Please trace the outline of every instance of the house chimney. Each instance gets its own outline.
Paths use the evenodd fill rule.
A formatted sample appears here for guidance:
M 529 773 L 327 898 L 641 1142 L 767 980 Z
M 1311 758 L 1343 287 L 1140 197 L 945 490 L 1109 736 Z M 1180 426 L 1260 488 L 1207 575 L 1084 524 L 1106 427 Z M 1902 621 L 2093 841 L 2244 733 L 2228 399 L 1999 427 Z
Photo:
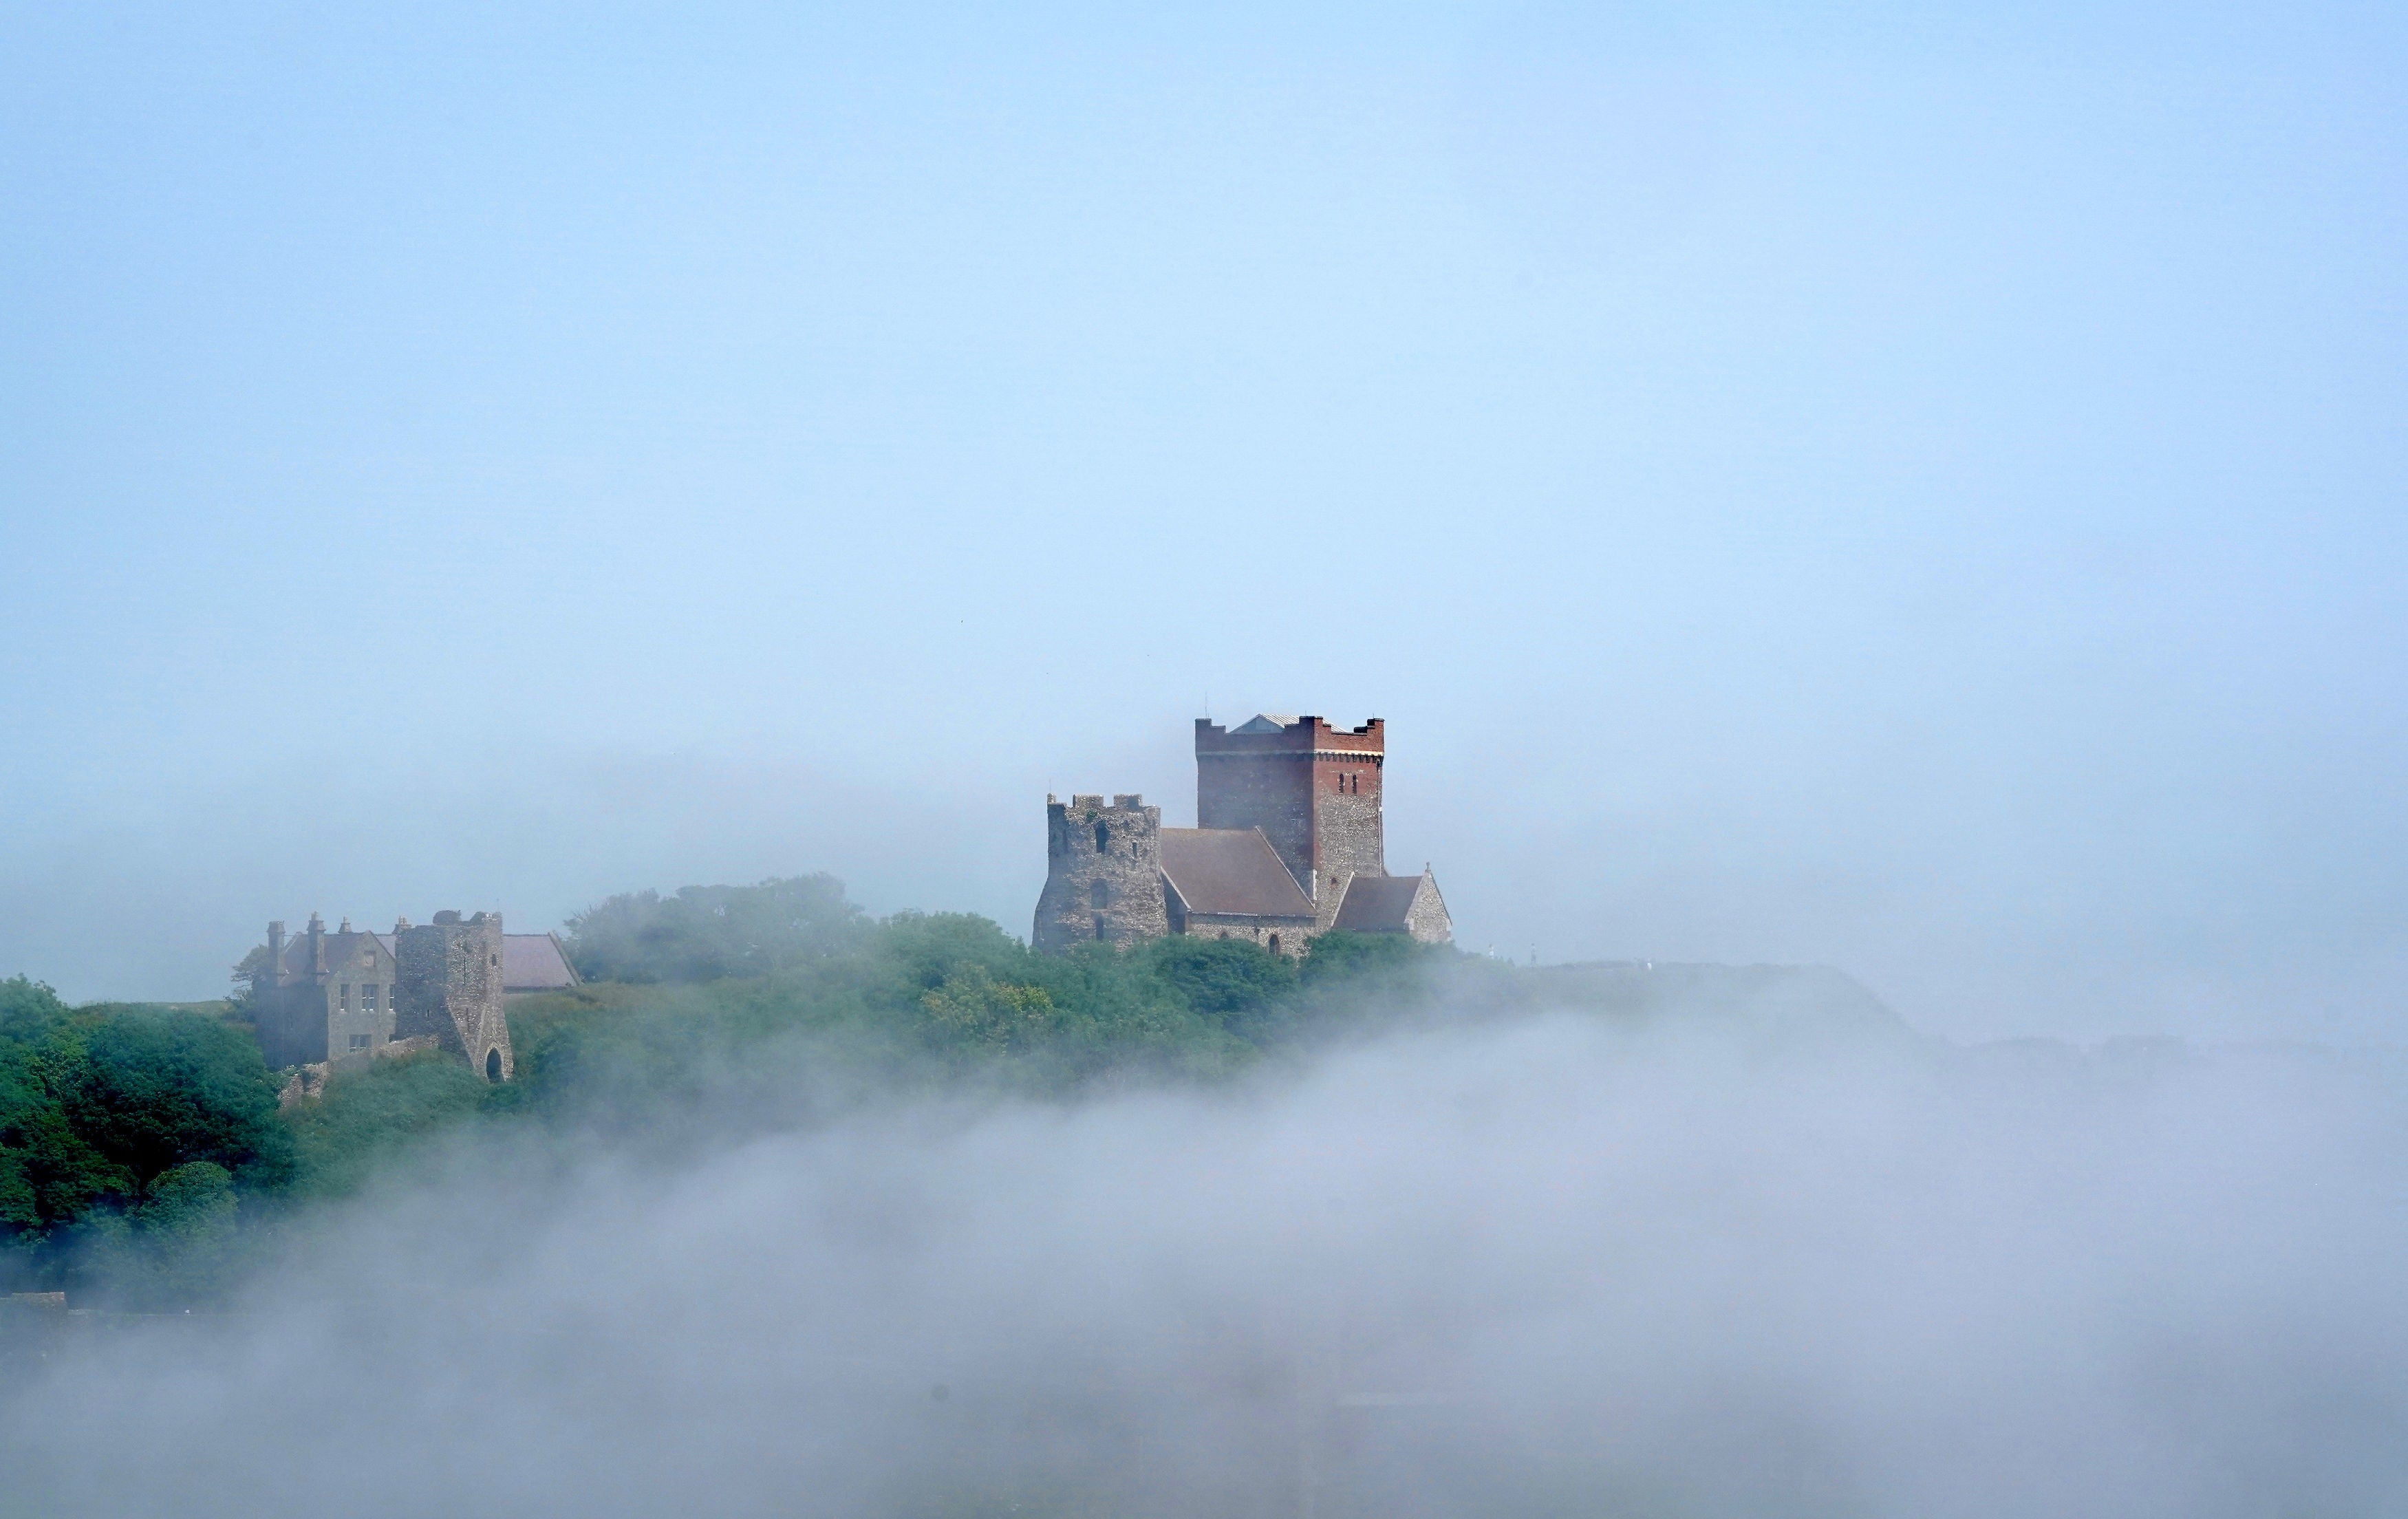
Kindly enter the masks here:
M 276 919 L 267 924 L 267 945 L 269 955 L 268 984 L 275 985 L 280 982 L 285 935 L 284 922 Z
M 308 931 L 311 951 L 311 967 L 313 973 L 322 978 L 328 969 L 324 943 L 324 929 L 322 917 L 313 911 L 308 922 Z

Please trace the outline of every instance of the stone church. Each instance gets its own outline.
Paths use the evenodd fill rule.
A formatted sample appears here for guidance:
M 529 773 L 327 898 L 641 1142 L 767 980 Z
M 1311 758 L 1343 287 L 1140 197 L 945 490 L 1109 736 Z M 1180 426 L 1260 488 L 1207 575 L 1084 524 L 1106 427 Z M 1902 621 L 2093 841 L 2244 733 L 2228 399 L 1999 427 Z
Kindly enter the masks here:
M 1300 955 L 1312 937 L 1330 930 L 1403 934 L 1428 943 L 1451 939 L 1451 921 L 1431 872 L 1392 877 L 1385 868 L 1382 798 L 1385 731 L 1379 718 L 1349 730 L 1317 718 L 1264 714 L 1228 730 L 1199 718 L 1195 727 L 1198 827 L 1164 828 L 1159 809 L 1130 794 L 1048 798 L 1049 876 L 1035 914 L 1033 946 L 1056 953 L 1085 942 L 1132 943 L 1169 934 L 1247 939 L 1281 954 Z

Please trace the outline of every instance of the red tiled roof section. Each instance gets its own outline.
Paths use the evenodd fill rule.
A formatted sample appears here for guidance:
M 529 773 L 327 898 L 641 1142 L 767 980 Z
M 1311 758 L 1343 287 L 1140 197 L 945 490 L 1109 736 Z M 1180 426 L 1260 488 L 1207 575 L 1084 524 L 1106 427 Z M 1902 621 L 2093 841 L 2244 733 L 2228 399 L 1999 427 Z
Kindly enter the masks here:
M 1312 919 L 1314 908 L 1258 829 L 1160 829 L 1160 867 L 1191 913 Z
M 1408 930 L 1408 916 L 1423 879 L 1419 876 L 1356 876 L 1352 879 L 1332 926 L 1337 930 L 1354 932 L 1392 932 Z

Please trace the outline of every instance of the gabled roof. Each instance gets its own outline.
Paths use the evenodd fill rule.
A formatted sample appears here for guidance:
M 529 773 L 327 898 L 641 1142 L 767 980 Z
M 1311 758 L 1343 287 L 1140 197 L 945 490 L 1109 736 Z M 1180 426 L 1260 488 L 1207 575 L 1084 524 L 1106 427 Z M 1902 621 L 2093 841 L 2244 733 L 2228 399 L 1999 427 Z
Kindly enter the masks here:
M 1357 875 L 1352 878 L 1332 927 L 1342 932 L 1404 932 L 1409 930 L 1409 914 L 1426 878 L 1423 876 L 1380 876 Z
M 323 935 L 330 973 L 339 973 L 351 969 L 362 940 L 374 940 L 391 956 L 392 947 L 389 937 L 355 931 L 328 930 Z M 306 976 L 314 973 L 308 932 L 304 932 L 286 938 L 280 969 L 289 974 Z
M 1190 913 L 1313 919 L 1314 907 L 1259 830 L 1164 828 L 1160 832 L 1161 872 Z
M 525 935 L 510 934 L 503 935 L 503 979 L 505 992 L 553 990 L 578 985 L 581 980 L 570 965 L 555 933 Z

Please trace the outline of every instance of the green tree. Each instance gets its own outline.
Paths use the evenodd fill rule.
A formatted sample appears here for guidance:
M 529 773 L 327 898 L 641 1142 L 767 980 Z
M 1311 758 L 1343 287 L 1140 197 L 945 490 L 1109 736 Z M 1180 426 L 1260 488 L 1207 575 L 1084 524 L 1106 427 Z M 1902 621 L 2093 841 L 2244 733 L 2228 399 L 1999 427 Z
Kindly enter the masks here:
M 1272 953 L 1250 940 L 1170 936 L 1154 941 L 1144 950 L 1153 976 L 1177 994 L 1193 1012 L 1257 1043 L 1275 1029 L 1284 999 L 1297 985 L 1297 974 L 1294 960 Z
M 291 1180 L 294 1157 L 291 1131 L 278 1119 L 278 1083 L 265 1068 L 257 1044 L 237 1027 L 185 1011 L 108 1017 L 82 1034 L 79 1068 L 65 1078 L 59 1097 L 75 1132 L 143 1187 L 167 1169 L 194 1161 L 214 1162 L 252 1188 L 273 1189 Z
M 569 919 L 566 943 L 573 965 L 588 980 L 637 982 L 702 982 L 731 977 L 756 977 L 827 959 L 857 948 L 870 926 L 866 913 L 845 896 L 841 882 L 825 874 L 770 880 L 752 886 L 687 886 L 666 898 L 652 891 L 618 895 Z

